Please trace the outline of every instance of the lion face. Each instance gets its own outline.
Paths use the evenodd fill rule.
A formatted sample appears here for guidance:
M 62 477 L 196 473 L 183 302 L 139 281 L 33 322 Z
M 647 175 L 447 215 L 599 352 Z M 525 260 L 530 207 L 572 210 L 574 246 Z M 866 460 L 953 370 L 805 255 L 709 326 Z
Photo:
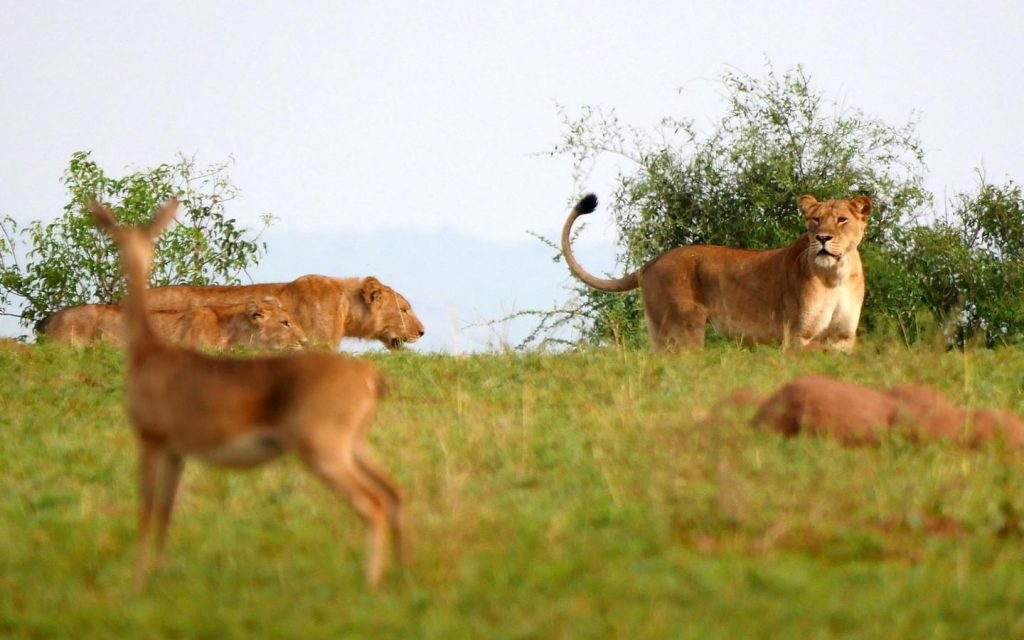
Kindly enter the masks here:
M 859 196 L 851 200 L 834 200 L 819 202 L 812 196 L 804 195 L 798 199 L 798 208 L 804 216 L 809 242 L 808 252 L 813 256 L 813 264 L 821 269 L 835 270 L 844 266 L 844 259 L 847 254 L 857 248 L 863 238 L 872 205 L 870 199 L 864 196 Z
M 379 340 L 391 351 L 399 349 L 405 344 L 415 342 L 425 333 L 423 324 L 412 309 L 410 304 L 403 296 L 373 277 L 367 277 L 363 282 L 362 292 L 364 301 L 370 309 L 373 326 L 373 337 Z
M 305 333 L 299 325 L 283 307 L 277 298 L 269 296 L 258 302 L 253 299 L 249 299 L 246 304 L 246 316 L 247 324 L 251 331 L 248 341 L 249 345 L 257 349 L 268 350 L 295 349 L 301 348 L 306 340 Z

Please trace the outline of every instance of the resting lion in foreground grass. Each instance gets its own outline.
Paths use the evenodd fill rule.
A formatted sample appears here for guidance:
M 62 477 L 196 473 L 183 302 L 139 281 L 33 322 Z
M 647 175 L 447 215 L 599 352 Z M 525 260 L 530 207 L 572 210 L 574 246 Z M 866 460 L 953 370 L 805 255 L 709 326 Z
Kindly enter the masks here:
M 149 303 L 151 310 L 183 311 L 202 306 L 244 304 L 248 298 L 262 299 L 267 296 L 274 296 L 304 330 L 308 341 L 335 348 L 344 336 L 380 341 L 390 350 L 399 349 L 403 344 L 415 342 L 424 335 L 424 326 L 403 296 L 374 277 L 358 278 L 337 278 L 312 274 L 302 276 L 291 282 L 232 286 L 203 286 L 173 285 L 150 289 Z
M 988 409 L 970 411 L 956 407 L 941 394 L 929 387 L 908 384 L 881 391 L 820 375 L 808 375 L 793 380 L 765 399 L 760 400 L 745 391 L 736 392 L 720 404 L 712 414 L 719 417 L 724 410 L 740 404 L 758 404 L 758 410 L 751 423 L 755 427 L 766 428 L 791 436 L 803 433 L 831 437 L 845 444 L 873 444 L 895 432 L 914 443 L 946 440 L 963 446 L 974 447 L 994 439 L 1003 439 L 1008 447 L 1017 448 L 1024 446 L 1024 421 L 1008 411 Z
M 723 335 L 751 344 L 781 342 L 786 351 L 809 347 L 848 352 L 853 350 L 864 296 L 864 274 L 858 250 L 873 205 L 868 197 L 820 202 L 808 194 L 798 198 L 798 207 L 805 220 L 806 233 L 787 248 L 760 251 L 699 245 L 676 248 L 657 256 L 635 272 L 618 279 L 601 279 L 585 271 L 574 257 L 570 245 L 570 231 L 577 217 L 595 211 L 598 199 L 592 193 L 582 198 L 571 212 L 562 230 L 562 249 L 571 272 L 588 285 L 601 291 L 622 292 L 641 287 L 648 330 L 655 350 L 673 352 L 686 348 L 702 348 L 707 322 Z
M 176 344 L 195 349 L 226 349 L 238 347 L 248 347 L 261 350 L 275 350 L 300 347 L 305 340 L 305 333 L 275 298 L 267 297 L 260 301 L 249 299 L 244 304 L 227 306 L 199 307 L 185 311 L 150 311 L 149 315 L 155 331 L 162 337 Z M 123 347 L 125 340 L 122 307 L 115 305 L 86 304 L 63 309 L 41 324 L 41 333 L 56 341 L 76 346 L 84 346 L 101 340 Z

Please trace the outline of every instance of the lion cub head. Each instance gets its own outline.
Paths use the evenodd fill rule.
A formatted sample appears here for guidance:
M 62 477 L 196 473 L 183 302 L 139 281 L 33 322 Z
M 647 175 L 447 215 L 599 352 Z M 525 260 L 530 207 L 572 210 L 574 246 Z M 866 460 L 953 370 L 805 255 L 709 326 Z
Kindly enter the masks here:
M 811 195 L 803 195 L 798 200 L 798 208 L 804 216 L 809 242 L 808 250 L 813 257 L 813 264 L 823 269 L 834 270 L 842 267 L 846 255 L 857 248 L 863 238 L 872 204 L 867 196 L 859 196 L 850 200 L 834 200 L 819 202 Z
M 373 337 L 379 340 L 390 350 L 397 350 L 405 344 L 414 342 L 424 335 L 424 326 L 411 307 L 410 303 L 400 294 L 371 275 L 363 280 L 361 292 L 364 303 L 370 311 L 373 325 Z
M 239 342 L 261 350 L 299 349 L 307 339 L 304 332 L 276 297 L 268 296 L 259 301 L 252 298 L 247 300 L 245 314 L 247 339 Z

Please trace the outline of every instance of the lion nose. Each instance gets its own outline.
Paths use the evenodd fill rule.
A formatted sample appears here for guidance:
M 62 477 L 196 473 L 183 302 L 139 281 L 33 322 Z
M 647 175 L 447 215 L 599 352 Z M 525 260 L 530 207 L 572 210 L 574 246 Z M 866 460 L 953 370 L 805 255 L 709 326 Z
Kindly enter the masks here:
M 418 333 L 419 337 L 421 337 L 425 335 L 425 331 L 424 329 L 420 329 Z
M 833 238 L 833 236 L 829 235 L 816 235 L 816 239 L 823 245 L 825 244 Z

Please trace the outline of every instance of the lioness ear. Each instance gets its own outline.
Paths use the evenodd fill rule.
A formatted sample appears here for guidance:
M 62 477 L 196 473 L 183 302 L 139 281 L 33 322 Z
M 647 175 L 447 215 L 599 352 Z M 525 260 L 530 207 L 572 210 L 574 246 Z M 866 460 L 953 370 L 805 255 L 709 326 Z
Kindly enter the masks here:
M 178 204 L 176 198 L 172 197 L 166 201 L 154 215 L 152 220 L 144 228 L 151 238 L 155 239 L 170 223 L 174 218 L 177 212 Z
M 871 200 L 866 196 L 858 196 L 849 201 L 852 208 L 860 215 L 862 219 L 867 219 L 873 207 Z
M 364 301 L 367 305 L 371 305 L 379 299 L 383 291 L 381 282 L 374 277 L 371 276 L 364 279 L 362 285 L 362 296 Z
M 798 198 L 798 208 L 805 218 L 810 217 L 811 213 L 818 203 L 815 197 L 810 195 L 803 195 Z

